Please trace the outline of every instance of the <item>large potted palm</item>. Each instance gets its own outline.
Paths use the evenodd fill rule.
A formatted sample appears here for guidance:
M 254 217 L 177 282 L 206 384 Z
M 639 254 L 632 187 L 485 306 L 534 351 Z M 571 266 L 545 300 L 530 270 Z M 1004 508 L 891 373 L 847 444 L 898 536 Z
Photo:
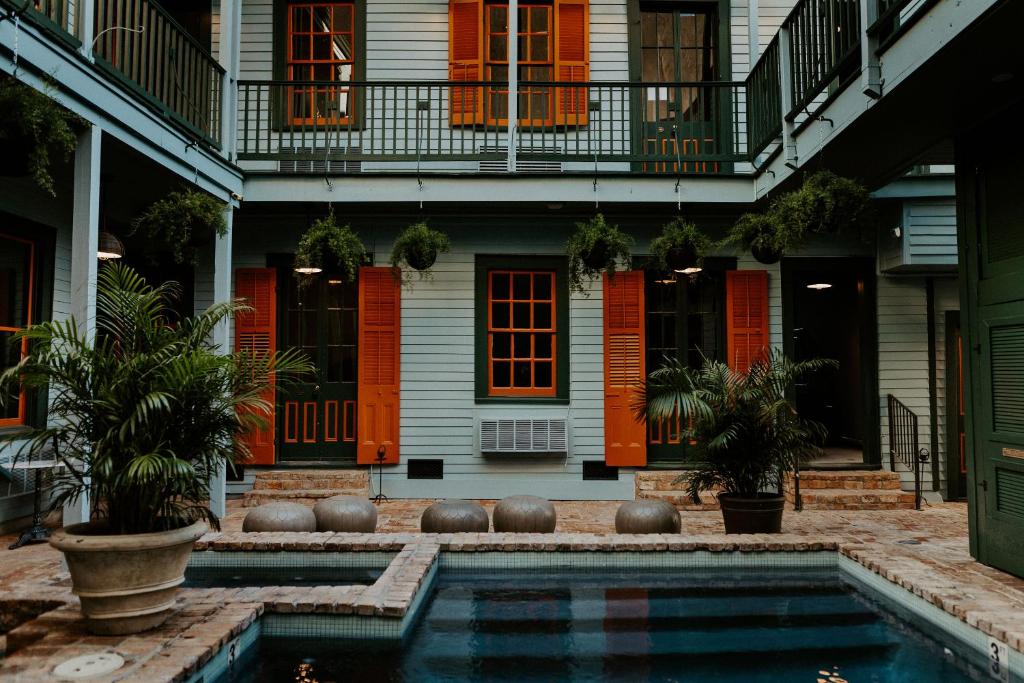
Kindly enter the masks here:
M 779 533 L 785 498 L 777 493 L 783 476 L 800 462 L 819 452 L 826 433 L 821 424 L 800 417 L 790 396 L 797 380 L 809 373 L 835 365 L 835 361 L 819 359 L 795 362 L 774 349 L 743 373 L 720 362 L 706 359 L 701 368 L 691 369 L 677 359 L 667 359 L 666 365 L 652 372 L 641 392 L 637 409 L 638 417 L 656 420 L 680 417 L 694 458 L 693 467 L 678 479 L 693 497 L 706 490 L 721 490 L 718 497 L 727 533 Z
M 28 339 L 31 350 L 19 364 L 0 375 L 0 398 L 19 385 L 51 395 L 49 424 L 14 436 L 25 441 L 15 457 L 56 459 L 60 466 L 54 480 L 52 506 L 58 508 L 87 496 L 91 507 L 90 521 L 55 531 L 50 543 L 63 552 L 90 631 L 104 635 L 132 633 L 157 626 L 168 617 L 195 539 L 219 522 L 208 506 L 210 477 L 248 451 L 239 438 L 251 429 L 263 427 L 271 406 L 262 397 L 272 375 L 279 385 L 309 371 L 309 363 L 292 353 L 268 355 L 223 354 L 210 342 L 213 330 L 244 307 L 239 302 L 218 304 L 194 318 L 175 319 L 170 305 L 179 291 L 174 282 L 152 287 L 126 265 L 105 265 L 98 276 L 95 341 L 78 329 L 74 320 L 37 324 L 17 334 L 15 340 Z

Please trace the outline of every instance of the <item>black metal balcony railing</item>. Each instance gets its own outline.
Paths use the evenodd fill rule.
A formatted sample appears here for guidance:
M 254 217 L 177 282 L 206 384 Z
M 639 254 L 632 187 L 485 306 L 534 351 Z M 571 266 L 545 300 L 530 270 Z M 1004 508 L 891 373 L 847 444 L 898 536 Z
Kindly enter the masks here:
M 0 6 L 16 14 L 21 14 L 54 31 L 63 39 L 70 41 L 76 45 L 80 44 L 76 34 L 73 18 L 72 7 L 69 0 L 2 0 Z
M 867 33 L 877 39 L 879 52 L 883 51 L 889 45 L 907 28 L 938 0 L 864 0 L 870 2 L 876 2 L 876 17 L 871 26 L 867 28 Z
M 780 51 L 778 35 L 770 41 L 748 76 L 746 82 L 747 104 L 747 127 L 749 151 L 752 159 L 767 148 L 770 143 L 782 133 L 782 113 L 780 71 Z
M 505 161 L 508 155 L 508 83 L 449 81 L 327 82 L 241 81 L 239 85 L 238 156 L 240 160 L 314 160 L 326 165 L 332 162 L 444 162 Z M 725 163 L 746 161 L 744 87 L 742 83 L 581 83 L 531 82 L 519 84 L 517 104 L 519 112 L 515 136 L 516 156 L 522 161 L 618 162 L 623 170 L 671 173 L 722 173 Z
M 800 0 L 782 25 L 791 34 L 789 55 L 792 97 L 792 109 L 786 114 L 791 120 L 835 81 L 842 81 L 856 72 L 860 59 L 860 0 Z
M 221 87 L 224 70 L 202 45 L 188 34 L 163 8 L 151 0 L 96 0 L 94 54 L 97 63 L 141 94 L 172 119 L 214 144 L 220 144 Z

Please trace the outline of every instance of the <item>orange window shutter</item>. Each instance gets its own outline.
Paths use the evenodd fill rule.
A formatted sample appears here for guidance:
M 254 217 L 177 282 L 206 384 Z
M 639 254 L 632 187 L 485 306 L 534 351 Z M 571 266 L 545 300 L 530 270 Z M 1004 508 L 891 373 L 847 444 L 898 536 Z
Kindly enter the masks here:
M 276 270 L 269 268 L 240 268 L 235 271 L 235 297 L 243 300 L 253 310 L 238 312 L 235 319 L 235 350 L 255 355 L 272 354 L 276 351 Z M 275 393 L 272 377 L 270 386 L 262 396 L 271 406 L 271 412 L 262 416 L 266 423 L 266 428 L 252 431 L 243 438 L 252 456 L 243 464 L 271 465 L 275 463 Z
M 400 331 L 400 278 L 391 267 L 362 267 L 359 276 L 358 375 L 357 406 L 357 464 L 373 464 L 381 462 L 377 454 L 383 453 L 383 464 L 397 464 L 399 460 Z
M 726 341 L 727 361 L 731 368 L 745 373 L 752 364 L 766 357 L 769 340 L 768 317 L 768 283 L 767 272 L 762 270 L 738 270 L 726 272 L 726 307 L 727 335 Z
M 486 79 L 483 69 L 483 0 L 449 0 L 449 81 L 479 82 Z M 450 117 L 451 125 L 471 125 L 483 122 L 483 87 L 452 85 L 449 95 Z
M 555 52 L 555 75 L 558 82 L 585 82 L 589 80 L 589 7 L 588 0 L 555 0 L 555 27 L 556 31 Z M 556 88 L 556 125 L 586 125 L 589 105 L 587 88 Z
M 646 424 L 635 419 L 633 408 L 638 396 L 638 391 L 645 379 L 644 278 L 643 271 L 631 271 L 604 277 L 605 429 L 605 461 L 608 466 L 646 466 Z

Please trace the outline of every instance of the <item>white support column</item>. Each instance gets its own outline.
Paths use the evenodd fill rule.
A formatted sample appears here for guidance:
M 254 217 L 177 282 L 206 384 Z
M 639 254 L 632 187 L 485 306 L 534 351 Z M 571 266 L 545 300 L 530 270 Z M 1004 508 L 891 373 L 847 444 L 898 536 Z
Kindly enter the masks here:
M 508 150 L 508 173 L 515 173 L 517 164 L 516 135 L 518 120 L 518 0 L 509 0 L 508 7 L 508 132 L 507 140 Z
M 72 237 L 71 268 L 71 311 L 80 332 L 91 342 L 95 339 L 96 325 L 96 281 L 98 269 L 97 254 L 99 239 L 99 209 L 102 131 L 96 126 L 91 126 L 78 137 L 74 163 Z M 88 521 L 90 507 L 88 495 L 83 495 L 76 503 L 65 507 L 63 513 L 63 521 L 65 525 Z
M 224 212 L 227 229 L 226 234 L 216 240 L 213 267 L 213 303 L 225 302 L 231 299 L 233 208 L 230 203 Z M 226 513 L 226 466 L 222 466 L 220 470 L 210 483 L 210 506 L 213 513 L 221 519 Z M 230 351 L 229 321 L 223 320 L 213 331 L 213 344 L 224 353 Z
M 230 162 L 235 160 L 237 145 L 237 84 L 240 66 L 240 48 L 241 0 L 220 0 L 220 32 L 218 48 L 218 60 L 225 71 L 222 82 L 221 127 L 221 141 L 223 154 Z
M 882 91 L 880 60 L 877 55 L 878 42 L 877 38 L 869 34 L 867 29 L 874 23 L 877 17 L 877 3 L 872 1 L 861 1 L 860 6 L 861 38 L 860 42 L 862 71 L 861 78 L 861 87 L 864 94 L 874 99 L 881 97 Z
M 77 36 L 81 41 L 81 45 L 79 49 L 88 59 L 92 60 L 93 44 L 95 37 L 94 27 L 95 17 L 95 0 L 77 0 L 75 4 L 75 14 Z
M 780 88 L 781 113 L 783 125 L 783 159 L 787 166 L 796 169 L 798 161 L 798 155 L 794 132 L 794 123 L 786 117 L 793 108 L 791 57 L 791 33 L 784 25 L 778 32 L 779 40 Z

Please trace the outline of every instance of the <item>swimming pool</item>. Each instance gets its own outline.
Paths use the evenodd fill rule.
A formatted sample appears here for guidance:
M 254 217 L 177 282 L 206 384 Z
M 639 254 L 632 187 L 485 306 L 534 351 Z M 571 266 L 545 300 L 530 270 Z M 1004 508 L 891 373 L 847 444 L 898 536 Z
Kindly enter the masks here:
M 370 585 L 376 581 L 394 558 L 395 552 L 323 553 L 285 551 L 277 552 L 241 552 L 225 553 L 204 551 L 193 553 L 185 572 L 185 588 L 288 586 L 355 585 Z
M 447 570 L 440 572 L 412 630 L 402 642 L 288 637 L 260 638 L 218 682 L 252 683 L 284 680 L 455 681 L 763 681 L 952 683 L 986 678 L 984 658 L 926 626 L 910 625 L 918 620 L 835 569 L 804 569 L 600 570 Z

